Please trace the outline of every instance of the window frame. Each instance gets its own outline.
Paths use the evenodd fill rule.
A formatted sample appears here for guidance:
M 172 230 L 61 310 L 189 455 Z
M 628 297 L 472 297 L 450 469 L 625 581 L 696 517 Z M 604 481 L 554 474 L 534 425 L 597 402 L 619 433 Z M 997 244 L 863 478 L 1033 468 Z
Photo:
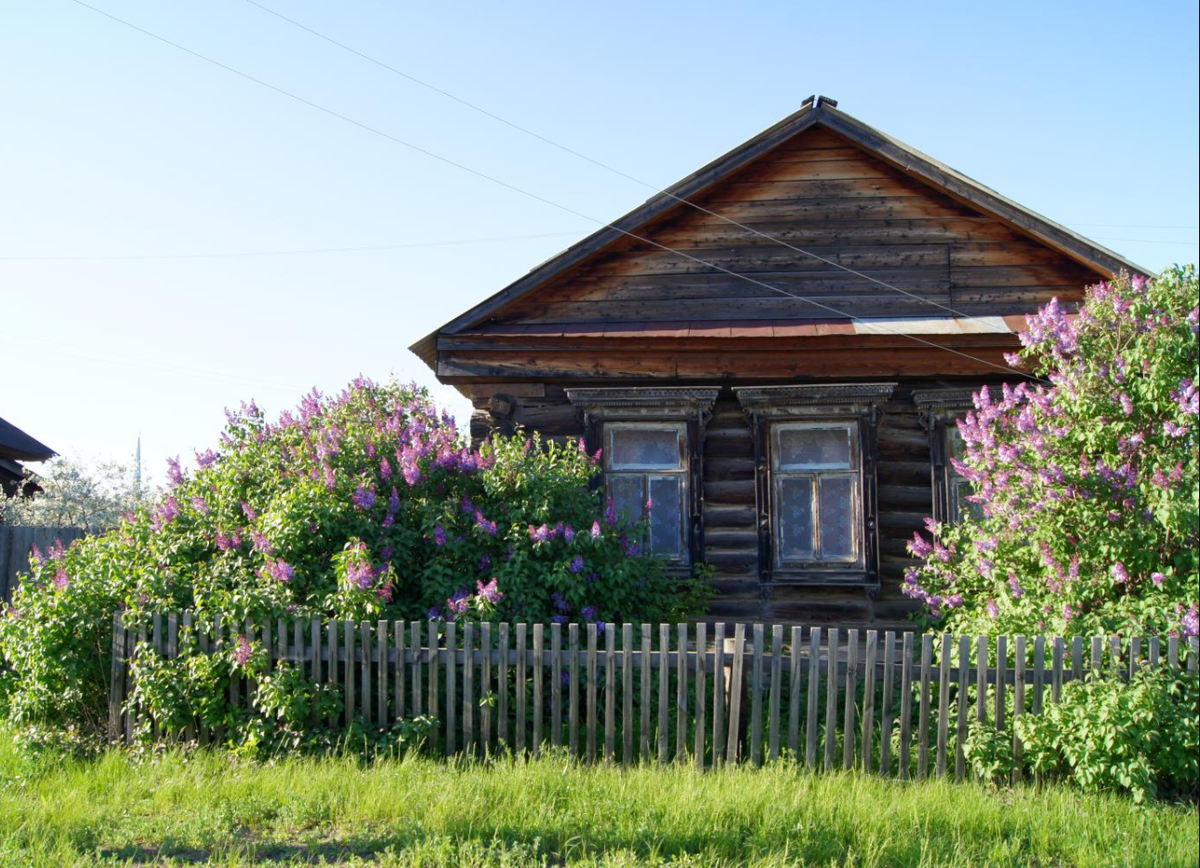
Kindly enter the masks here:
M 781 507 L 783 500 L 782 489 L 785 481 L 791 479 L 812 479 L 810 506 L 812 544 L 810 557 L 785 557 L 783 543 L 784 536 L 782 508 L 771 509 L 772 535 L 776 542 L 773 546 L 773 567 L 778 570 L 841 567 L 862 568 L 864 560 L 863 551 L 862 468 L 861 437 L 856 420 L 825 419 L 821 420 L 790 420 L 773 422 L 770 427 L 771 442 L 769 452 L 772 503 Z M 785 466 L 782 459 L 782 434 L 797 430 L 841 430 L 849 433 L 849 460 L 846 466 Z M 822 480 L 852 478 L 850 514 L 851 555 L 843 557 L 825 556 L 823 549 L 821 491 Z
M 615 499 L 613 493 L 614 483 L 621 478 L 641 478 L 641 503 L 652 501 L 651 487 L 655 478 L 669 478 L 679 480 L 679 509 L 675 554 L 665 555 L 672 564 L 688 566 L 692 558 L 688 549 L 688 505 L 690 497 L 687 423 L 682 421 L 613 421 L 602 424 L 605 496 Z M 660 465 L 634 464 L 616 466 L 612 462 L 615 455 L 614 438 L 620 431 L 670 430 L 676 434 L 677 466 L 671 470 Z M 641 540 L 647 552 L 652 553 L 653 538 L 648 527 L 646 540 Z
M 768 596 L 774 586 L 847 586 L 864 588 L 869 599 L 876 598 L 880 586 L 877 487 L 876 477 L 878 430 L 883 404 L 890 399 L 896 383 L 855 383 L 734 388 L 738 399 L 750 421 L 755 443 L 757 512 L 759 535 L 759 572 L 763 595 Z M 774 477 L 791 473 L 778 471 L 775 454 L 780 449 L 776 434 L 794 423 L 816 428 L 845 427 L 852 429 L 852 469 L 830 470 L 834 475 L 857 475 L 857 484 L 852 488 L 856 501 L 852 509 L 851 528 L 855 538 L 854 558 L 836 559 L 813 559 L 781 557 L 780 498 Z M 819 538 L 819 502 L 814 507 L 814 542 Z M 820 490 L 814 487 L 814 501 L 819 501 Z
M 664 426 L 677 424 L 684 435 L 681 444 L 682 465 L 681 473 L 681 521 L 683 537 L 679 556 L 668 560 L 668 572 L 684 575 L 695 564 L 703 562 L 704 532 L 702 517 L 703 433 L 720 390 L 708 387 L 573 387 L 565 390 L 568 399 L 576 408 L 581 418 L 587 443 L 600 443 L 604 450 L 600 473 L 593 483 L 607 494 L 609 490 L 608 457 L 611 453 L 611 435 L 607 432 L 628 425 Z M 615 470 L 613 474 L 636 473 L 648 476 L 664 475 L 657 468 L 644 470 Z

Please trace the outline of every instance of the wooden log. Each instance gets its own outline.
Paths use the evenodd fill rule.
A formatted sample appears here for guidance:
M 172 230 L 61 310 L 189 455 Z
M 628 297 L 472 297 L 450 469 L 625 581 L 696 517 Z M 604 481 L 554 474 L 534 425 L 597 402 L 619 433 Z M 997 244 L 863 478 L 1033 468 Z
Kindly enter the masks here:
M 864 773 L 871 773 L 874 757 L 874 730 L 877 656 L 878 634 L 876 630 L 868 630 L 866 636 L 862 723 L 861 730 L 861 751 L 862 755 L 861 768 Z
M 616 629 L 614 623 L 605 623 L 605 722 L 604 760 L 610 764 L 615 760 L 616 669 L 615 661 L 616 637 Z
M 909 779 L 911 766 L 911 731 L 912 679 L 913 634 L 905 631 L 902 642 L 901 665 L 901 683 L 899 765 L 899 777 L 903 780 Z
M 622 765 L 627 768 L 632 760 L 633 748 L 634 723 L 633 702 L 633 625 L 625 622 L 622 626 L 621 657 L 622 709 Z
M 735 627 L 733 660 L 730 681 L 729 717 L 726 750 L 726 761 L 731 765 L 739 760 L 740 747 L 745 643 L 745 624 L 737 623 Z
M 513 746 L 509 717 L 509 701 L 508 670 L 510 642 L 510 625 L 506 622 L 500 622 L 498 629 L 499 655 L 498 660 L 498 707 L 497 730 L 498 739 L 502 742 L 505 747 L 511 750 Z
M 753 626 L 753 638 L 751 684 L 750 752 L 752 762 L 756 765 L 761 765 L 763 761 L 763 753 L 762 748 L 764 665 L 763 661 L 765 648 L 764 625 L 756 622 Z
M 587 624 L 586 678 L 587 690 L 586 727 L 586 755 L 588 763 L 593 763 L 596 758 L 597 691 L 597 633 L 596 622 Z
M 943 633 L 941 639 L 939 666 L 939 684 L 936 762 L 937 776 L 946 777 L 948 767 L 949 700 L 952 641 L 951 635 Z
M 827 648 L 826 698 L 824 758 L 824 768 L 827 772 L 834 767 L 837 723 L 837 697 L 840 680 L 838 676 L 839 638 L 838 628 L 832 628 L 828 631 Z
M 857 680 L 859 631 L 853 628 L 848 631 L 847 640 L 847 671 L 846 675 L 843 720 L 843 770 L 850 770 L 854 768 L 856 747 L 856 722 Z
M 714 629 L 714 662 L 712 763 L 714 768 L 722 764 L 724 757 L 723 746 L 725 742 L 725 712 L 728 689 L 726 681 L 725 662 L 725 634 L 726 626 L 724 622 L 718 622 Z
M 515 700 L 515 750 L 519 753 L 523 753 L 527 747 L 527 687 L 528 683 L 527 636 L 527 624 L 522 622 L 515 625 L 516 663 Z
M 120 743 L 122 735 L 122 711 L 125 698 L 126 646 L 126 634 L 123 611 L 119 610 L 114 611 L 112 653 L 110 675 L 108 717 L 108 740 L 111 745 Z
M 544 684 L 545 651 L 544 642 L 544 625 L 540 622 L 533 624 L 533 662 L 532 677 L 533 719 L 532 752 L 534 757 L 540 756 L 540 750 L 543 737 L 543 706 Z
M 706 743 L 706 721 L 705 717 L 707 677 L 706 673 L 707 655 L 707 625 L 702 622 L 696 624 L 696 657 L 694 689 L 695 693 L 694 744 L 693 746 L 694 761 L 698 768 L 703 769 L 705 764 Z
M 779 623 L 772 626 L 772 649 L 771 653 L 768 719 L 769 723 L 768 748 L 768 756 L 770 760 L 778 760 L 780 753 L 780 709 L 782 685 L 783 627 Z
M 669 626 L 665 624 L 659 624 L 659 648 L 658 652 L 659 666 L 658 727 L 658 756 L 659 762 L 665 764 L 669 758 L 668 732 L 669 724 L 669 716 L 670 640 Z
M 817 760 L 818 696 L 820 685 L 820 657 L 821 627 L 812 627 L 809 636 L 809 653 L 807 683 L 807 698 L 805 740 L 805 766 L 810 770 L 815 769 Z
M 1013 740 L 1012 753 L 1014 766 L 1013 773 L 1013 782 L 1018 783 L 1022 778 L 1023 745 L 1019 735 L 1018 723 L 1025 709 L 1026 669 L 1026 637 L 1022 635 L 1017 635 L 1014 640 L 1014 665 Z
M 688 630 L 686 623 L 679 623 L 677 627 L 676 682 L 676 736 L 675 759 L 680 762 L 685 761 L 687 754 L 688 720 L 687 697 L 688 674 L 687 663 Z
M 551 632 L 551 746 L 556 749 L 562 746 L 562 738 L 563 711 L 562 706 L 562 636 L 560 623 L 551 623 Z
M 475 726 L 476 707 L 475 692 L 475 625 L 468 621 L 463 624 L 462 646 L 463 650 L 462 705 L 463 750 L 470 756 L 474 756 L 477 750 Z
M 651 666 L 652 645 L 651 625 L 644 622 L 641 626 L 641 653 L 639 661 L 640 669 L 641 706 L 640 733 L 640 746 L 639 757 L 642 762 L 648 762 L 651 757 Z
M 893 718 L 893 703 L 895 656 L 895 632 L 890 630 L 885 632 L 883 657 L 884 667 L 882 686 L 880 747 L 879 772 L 884 775 L 889 775 L 891 771 L 891 738 Z

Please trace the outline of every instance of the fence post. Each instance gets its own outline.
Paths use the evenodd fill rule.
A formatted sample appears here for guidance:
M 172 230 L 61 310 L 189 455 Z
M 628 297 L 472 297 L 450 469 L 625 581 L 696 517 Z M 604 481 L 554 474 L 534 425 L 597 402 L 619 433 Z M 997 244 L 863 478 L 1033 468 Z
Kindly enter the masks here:
M 116 610 L 113 617 L 113 635 L 109 703 L 108 739 L 111 744 L 118 744 L 121 739 L 121 721 L 122 707 L 125 696 L 125 633 L 124 616 L 122 610 Z

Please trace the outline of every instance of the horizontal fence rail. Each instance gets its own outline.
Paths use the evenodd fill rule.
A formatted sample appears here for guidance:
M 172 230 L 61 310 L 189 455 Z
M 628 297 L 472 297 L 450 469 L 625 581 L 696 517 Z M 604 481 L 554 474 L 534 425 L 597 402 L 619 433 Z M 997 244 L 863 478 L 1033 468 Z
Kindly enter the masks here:
M 133 701 L 136 657 L 150 653 L 169 659 L 184 653 L 227 654 L 247 643 L 266 657 L 268 670 L 288 662 L 310 680 L 334 687 L 340 700 L 333 726 L 363 725 L 383 730 L 422 714 L 436 722 L 436 744 L 448 754 L 484 756 L 502 749 L 536 755 L 547 748 L 564 749 L 591 762 L 690 762 L 702 767 L 774 759 L 786 752 L 811 769 L 858 769 L 896 776 L 965 775 L 964 746 L 972 719 L 1003 730 L 1006 715 L 1041 714 L 1047 703 L 1058 703 L 1064 684 L 1086 677 L 1132 676 L 1141 667 L 1197 668 L 1197 638 L 970 637 L 757 624 L 534 624 L 377 621 L 362 622 L 279 619 L 273 623 L 201 622 L 190 613 L 146 616 L 135 624 L 115 616 L 108 732 L 113 743 L 132 742 L 148 712 Z M 253 703 L 256 685 L 235 670 L 227 688 L 231 705 Z M 205 744 L 220 737 L 195 720 L 183 736 Z

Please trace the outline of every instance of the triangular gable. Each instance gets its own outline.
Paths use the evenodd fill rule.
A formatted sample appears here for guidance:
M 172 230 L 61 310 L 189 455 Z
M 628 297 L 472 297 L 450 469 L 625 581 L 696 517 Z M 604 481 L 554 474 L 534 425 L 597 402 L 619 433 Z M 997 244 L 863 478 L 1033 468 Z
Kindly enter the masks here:
M 548 261 L 411 347 L 427 364 L 435 362 L 436 335 L 460 333 L 490 322 L 602 322 L 671 319 L 654 313 L 686 306 L 687 317 L 696 319 L 830 317 L 833 307 L 851 317 L 935 315 L 1016 312 L 995 306 L 1004 299 L 1037 302 L 1022 283 L 1079 291 L 1084 283 L 1125 270 L 1144 274 L 1144 270 L 1105 248 L 1022 207 L 964 175 L 871 128 L 822 101 L 814 102 L 660 194 Z M 682 199 L 926 299 L 925 303 L 852 275 L 691 207 Z M 630 238 L 628 232 L 696 257 L 700 263 Z M 968 285 L 954 297 L 950 274 L 958 259 L 960 280 Z M 943 232 L 946 245 L 919 238 L 923 232 Z M 770 286 L 818 301 L 816 305 L 785 296 Z M 763 286 L 712 268 L 708 264 L 746 275 Z M 867 235 L 868 247 L 854 244 Z

